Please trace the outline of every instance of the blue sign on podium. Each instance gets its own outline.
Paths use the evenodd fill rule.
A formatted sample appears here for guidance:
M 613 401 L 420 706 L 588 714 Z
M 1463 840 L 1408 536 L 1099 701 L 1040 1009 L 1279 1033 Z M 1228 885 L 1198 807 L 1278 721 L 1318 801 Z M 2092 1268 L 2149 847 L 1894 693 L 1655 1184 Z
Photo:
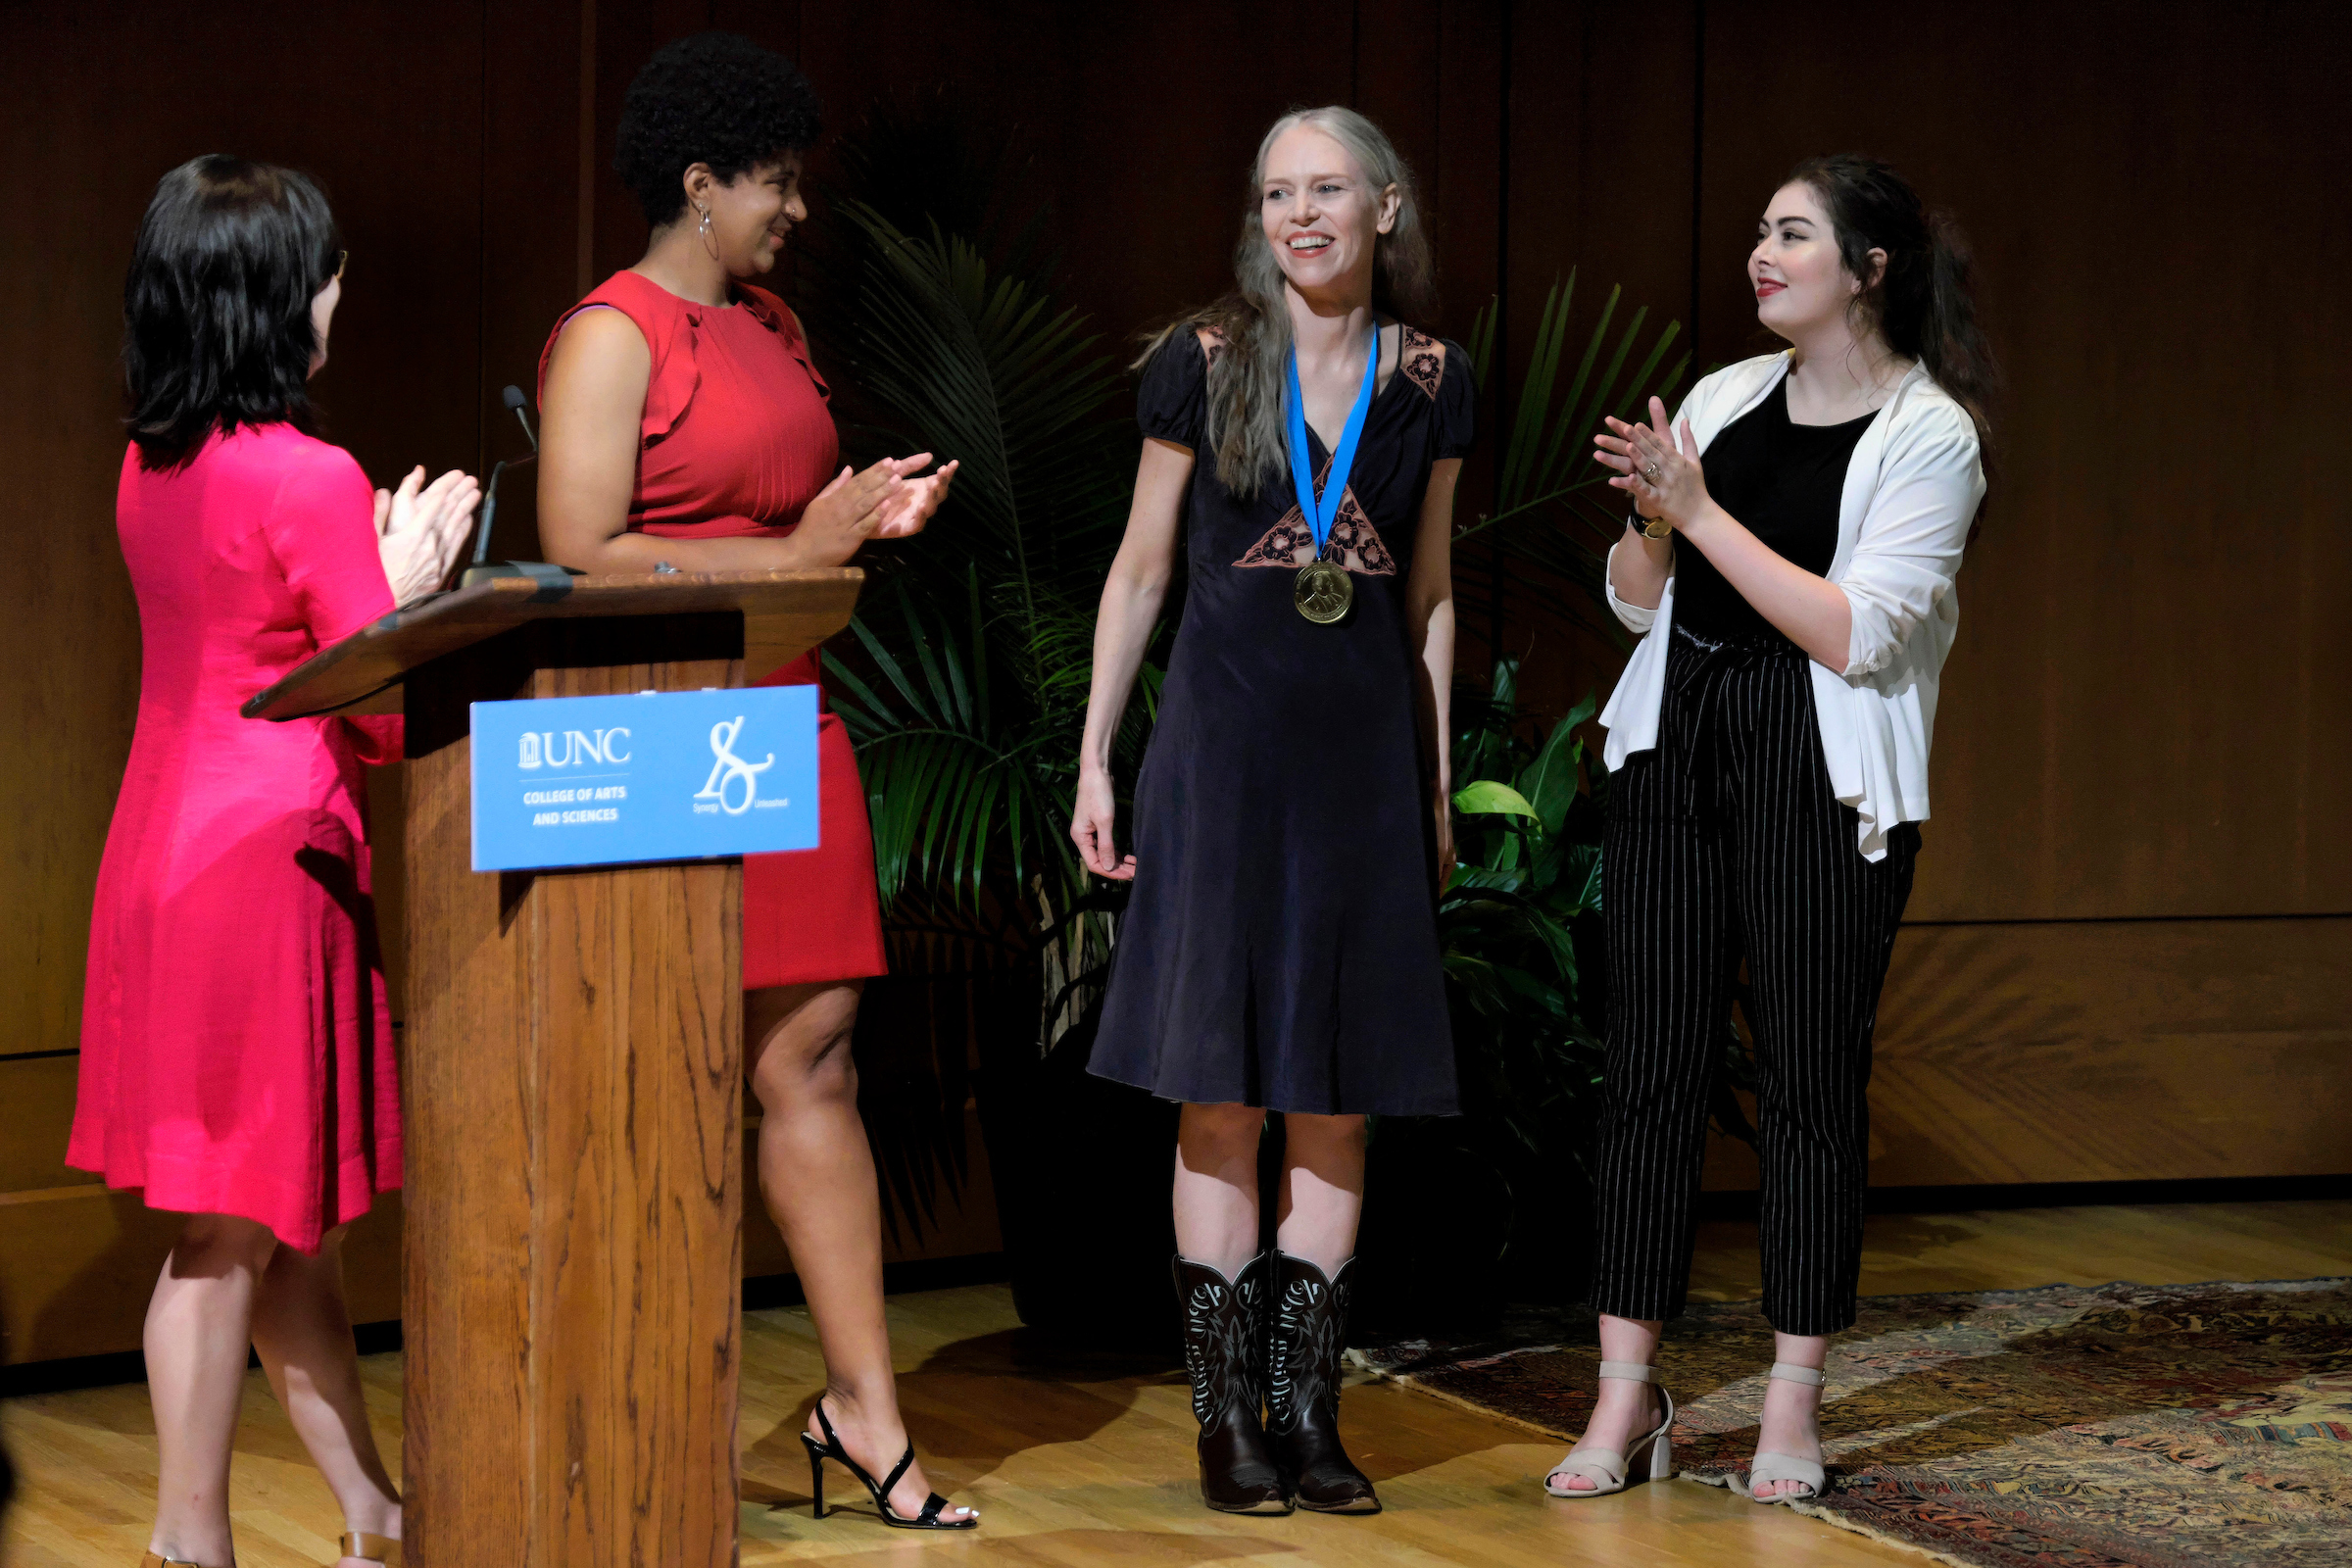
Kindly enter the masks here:
M 712 858 L 814 848 L 819 840 L 816 687 L 799 685 L 471 704 L 472 866 L 479 872 Z

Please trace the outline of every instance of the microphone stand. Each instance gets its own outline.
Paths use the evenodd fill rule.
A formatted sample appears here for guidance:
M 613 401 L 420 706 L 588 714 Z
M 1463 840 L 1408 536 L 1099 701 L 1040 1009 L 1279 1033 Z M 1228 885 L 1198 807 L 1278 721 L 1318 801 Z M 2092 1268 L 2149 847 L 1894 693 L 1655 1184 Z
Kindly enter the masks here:
M 545 563 L 511 561 L 493 564 L 487 561 L 493 531 L 499 481 L 507 469 L 533 464 L 538 456 L 538 440 L 527 414 L 527 400 L 518 386 L 510 384 L 502 390 L 502 403 L 514 414 L 533 451 L 514 460 L 500 459 L 494 466 L 484 488 L 472 564 L 460 577 L 461 588 L 495 579 L 514 577 L 531 578 L 541 584 L 541 597 L 556 598 L 569 591 L 569 578 L 585 573 Z

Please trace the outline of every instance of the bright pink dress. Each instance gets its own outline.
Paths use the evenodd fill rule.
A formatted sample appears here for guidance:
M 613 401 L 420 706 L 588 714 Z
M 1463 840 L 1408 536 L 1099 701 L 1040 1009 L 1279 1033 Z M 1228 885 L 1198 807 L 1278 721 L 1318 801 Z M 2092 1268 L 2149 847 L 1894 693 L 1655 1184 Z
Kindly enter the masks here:
M 249 1217 L 306 1252 L 402 1180 L 398 1080 L 371 902 L 362 764 L 399 757 L 400 718 L 245 720 L 238 706 L 311 656 L 395 608 L 376 546 L 370 485 L 350 454 L 281 424 L 213 437 L 184 469 L 155 473 L 126 453 L 118 495 L 118 530 L 140 612 L 143 653 L 137 726 L 96 885 L 85 989 L 78 1092 L 67 1161 L 118 1188 L 143 1188 L 150 1208 Z
M 558 321 L 542 354 L 540 385 L 563 325 L 581 311 L 602 305 L 624 313 L 646 338 L 652 358 L 628 527 L 654 536 L 678 539 L 790 536 L 807 505 L 838 474 L 841 460 L 826 388 L 791 312 L 768 291 L 740 284 L 737 303 L 718 309 L 688 301 L 625 270 L 608 279 Z M 743 967 L 745 989 L 839 981 L 887 973 L 869 818 L 854 751 L 840 718 L 829 710 L 819 690 L 819 848 L 744 857 Z M 819 656 L 814 651 L 780 670 L 757 673 L 756 685 L 816 684 L 820 677 Z

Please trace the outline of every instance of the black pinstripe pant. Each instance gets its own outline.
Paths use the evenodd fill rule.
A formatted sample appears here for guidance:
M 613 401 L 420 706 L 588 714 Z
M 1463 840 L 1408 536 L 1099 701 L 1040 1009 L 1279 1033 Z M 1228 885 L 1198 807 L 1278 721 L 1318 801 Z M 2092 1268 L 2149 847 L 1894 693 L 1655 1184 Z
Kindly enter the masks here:
M 1883 860 L 1861 857 L 1856 810 L 1836 800 L 1822 756 L 1807 658 L 1790 645 L 1714 644 L 1674 628 L 1656 749 L 1633 756 L 1613 780 L 1603 860 L 1609 986 L 1592 1304 L 1600 1312 L 1642 1320 L 1674 1317 L 1685 1303 L 1710 1096 L 1722 1058 L 1734 981 L 1745 957 L 1758 1071 L 1764 1311 L 1777 1330 L 1801 1336 L 1834 1333 L 1854 1323 L 1868 1146 L 1866 1090 L 1877 1006 L 1896 927 L 1909 894 L 1919 838 L 1912 823 L 1891 831 Z

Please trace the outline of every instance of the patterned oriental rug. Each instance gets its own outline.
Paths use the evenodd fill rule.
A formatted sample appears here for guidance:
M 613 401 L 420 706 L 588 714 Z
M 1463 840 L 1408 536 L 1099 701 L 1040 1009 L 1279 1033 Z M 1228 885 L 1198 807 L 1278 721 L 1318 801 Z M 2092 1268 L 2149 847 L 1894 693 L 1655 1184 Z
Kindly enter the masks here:
M 1798 1509 L 1833 1524 L 1972 1568 L 2343 1568 L 2352 1562 L 2352 1279 L 2240 1285 L 2053 1287 L 2019 1292 L 1866 1298 L 1857 1326 L 1833 1344 L 1823 1418 L 1831 1492 Z M 1583 1430 L 1597 1365 L 1590 1312 L 1516 1310 L 1496 1337 L 1481 1343 L 1403 1342 L 1354 1353 L 1370 1368 L 1567 1440 Z M 1754 1446 L 1772 1337 L 1754 1302 L 1695 1305 L 1665 1334 L 1660 1379 L 1682 1404 L 1675 1440 L 1681 1477 L 1721 1486 L 1742 1471 Z

